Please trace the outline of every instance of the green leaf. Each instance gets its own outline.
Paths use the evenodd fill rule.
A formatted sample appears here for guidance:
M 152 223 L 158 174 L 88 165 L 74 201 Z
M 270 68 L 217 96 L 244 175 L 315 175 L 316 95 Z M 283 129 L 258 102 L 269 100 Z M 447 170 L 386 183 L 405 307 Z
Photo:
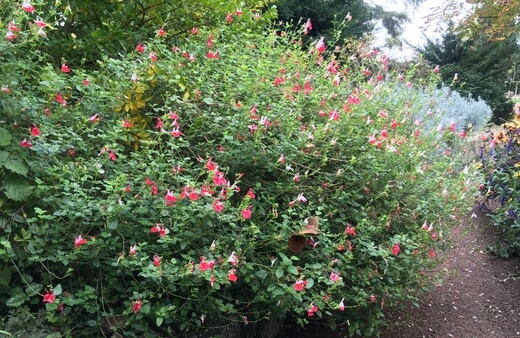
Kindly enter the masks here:
M 275 273 L 275 274 L 277 278 L 281 278 L 284 274 L 284 273 L 283 269 L 279 268 L 278 268 Z
M 23 292 L 20 290 L 17 292 L 9 298 L 6 302 L 6 306 L 11 307 L 17 307 L 21 306 L 24 302 L 29 301 L 29 297 Z
M 6 286 L 10 283 L 12 275 L 12 272 L 9 266 L 5 266 L 0 272 L 0 286 Z
M 24 201 L 31 195 L 33 188 L 26 179 L 15 174 L 7 174 L 4 179 L 2 189 L 7 197 L 8 198 L 15 201 Z
M 266 270 L 262 269 L 258 271 L 254 274 L 261 279 L 265 279 L 266 278 L 268 274 Z
M 294 266 L 290 266 L 289 265 L 288 270 L 291 274 L 298 275 L 299 273 L 298 274 L 298 269 Z
M 314 283 L 314 279 L 310 278 L 309 278 L 305 281 L 307 281 L 306 289 L 309 289 L 313 287 L 311 286 L 313 286 L 315 282 Z
M 5 146 L 9 145 L 12 139 L 12 137 L 9 132 L 5 129 L 4 128 L 0 128 L 0 146 Z
M 207 104 L 208 105 L 212 105 L 214 102 L 212 98 L 208 97 L 207 97 L 203 99 L 203 102 Z
M 158 327 L 162 325 L 164 318 L 162 317 L 157 317 L 156 320 L 156 324 Z
M 3 164 L 5 168 L 15 173 L 19 174 L 23 176 L 26 176 L 29 170 L 28 166 L 22 158 L 14 158 L 10 157 L 5 160 Z
M 3 165 L 9 156 L 9 153 L 5 151 L 0 151 L 0 164 Z
M 53 291 L 54 295 L 58 296 L 61 295 L 62 291 L 62 287 L 61 284 L 57 284 L 53 289 Z

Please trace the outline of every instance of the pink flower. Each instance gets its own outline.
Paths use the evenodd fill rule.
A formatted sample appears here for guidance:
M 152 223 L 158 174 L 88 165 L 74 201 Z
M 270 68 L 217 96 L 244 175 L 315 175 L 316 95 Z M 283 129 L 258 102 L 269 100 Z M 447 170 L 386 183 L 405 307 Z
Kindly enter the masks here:
M 243 13 L 242 9 L 239 8 L 235 10 L 235 15 L 237 16 L 241 16 Z
M 251 210 L 252 206 L 250 205 L 249 207 L 241 211 L 241 214 L 244 219 L 250 219 L 252 215 L 252 211 Z
M 25 12 L 32 13 L 36 10 L 35 9 L 34 6 L 31 5 L 29 0 L 24 0 L 23 5 L 22 3 L 22 8 Z
M 345 298 L 343 298 L 338 305 L 338 308 L 340 311 L 344 311 L 345 310 L 344 299 Z
M 225 185 L 228 183 L 224 177 L 224 173 L 216 169 L 214 172 L 213 181 L 214 184 L 218 186 Z
M 172 130 L 171 135 L 176 138 L 177 138 L 183 135 L 185 135 L 178 129 L 180 128 L 176 127 Z
M 40 19 L 42 18 L 38 18 L 38 19 L 34 21 L 34 25 L 35 23 L 38 27 L 43 28 L 47 25 L 46 24 L 45 22 Z
M 431 250 L 430 248 L 429 255 L 430 258 L 434 258 L 435 256 L 435 252 L 432 248 Z
M 87 241 L 87 240 L 81 237 L 81 234 L 79 235 L 75 238 L 75 249 L 77 249 L 82 245 L 88 242 Z
M 387 138 L 388 137 L 388 133 L 386 129 L 383 129 L 381 132 L 381 136 L 384 138 Z
M 138 300 L 132 302 L 132 310 L 136 315 L 139 312 L 142 306 L 142 303 L 140 299 L 136 299 Z
M 318 53 L 322 54 L 325 50 L 325 48 L 324 37 L 321 37 L 319 41 L 318 41 L 316 46 Z
M 20 142 L 20 146 L 24 148 L 28 148 L 32 147 L 32 144 L 25 138 Z
M 158 61 L 157 60 L 157 57 L 155 52 L 151 52 L 148 57 L 150 59 L 154 62 Z
M 233 21 L 232 14 L 230 13 L 229 12 L 226 16 L 226 20 L 230 25 Z
M 135 50 L 139 53 L 141 54 L 144 53 L 144 52 L 146 48 L 146 46 L 141 43 L 140 43 L 136 46 Z
M 9 22 L 8 25 L 8 31 L 15 33 L 20 31 L 15 22 L 13 21 L 14 22 Z
M 249 188 L 249 189 L 246 195 L 250 197 L 251 199 L 255 199 L 256 197 L 256 195 L 254 193 L 252 188 Z
M 85 78 L 82 83 L 84 86 L 88 86 L 90 83 L 89 79 L 87 78 Z
M 54 303 L 56 297 L 54 293 L 48 290 L 47 290 L 45 294 L 43 296 L 43 302 L 46 303 Z
M 228 262 L 232 264 L 234 266 L 236 265 L 238 261 L 238 256 L 234 253 L 236 252 L 232 252 L 228 259 Z
M 114 151 L 111 151 L 109 154 L 109 159 L 112 161 L 116 161 L 116 155 Z
M 224 204 L 221 200 L 217 199 L 212 203 L 212 207 L 214 211 L 220 213 L 224 208 Z
M 440 72 L 440 68 L 439 67 L 441 66 L 437 65 L 436 66 L 434 69 L 434 73 L 439 73 Z
M 207 40 L 207 44 L 208 48 L 213 48 L 214 43 L 213 38 L 214 40 L 214 36 L 210 34 Z
M 297 201 L 303 203 L 307 202 L 307 200 L 303 195 L 303 193 L 299 193 L 301 194 L 298 194 L 297 199 Z
M 132 256 L 136 254 L 137 252 L 137 248 L 136 244 L 132 245 L 131 245 L 129 249 L 129 255 Z
M 297 291 L 303 291 L 306 286 L 308 282 L 304 280 L 297 280 L 294 285 L 294 289 Z
M 231 282 L 235 282 L 239 279 L 238 278 L 236 275 L 236 269 L 233 268 L 232 271 L 231 269 L 228 275 L 228 280 Z
M 31 135 L 36 137 L 40 136 L 41 133 L 39 129 L 36 124 L 33 124 L 33 125 L 30 132 L 31 132 Z
M 153 257 L 153 262 L 154 266 L 159 267 L 160 267 L 162 258 L 156 254 Z
M 453 80 L 454 81 L 458 81 L 459 79 L 458 73 L 455 73 Z
M 215 171 L 217 168 L 218 167 L 215 162 L 213 162 L 211 158 L 206 162 L 206 166 L 205 164 L 207 170 L 210 171 Z
M 399 254 L 400 250 L 400 245 L 401 244 L 398 243 L 394 244 L 394 245 L 392 249 L 392 253 L 395 257 L 396 256 Z
M 278 161 L 282 164 L 286 163 L 285 162 L 285 159 L 284 154 L 281 154 L 281 155 Z
M 332 282 L 336 282 L 340 280 L 341 278 L 339 277 L 340 273 L 336 273 L 333 271 L 332 270 L 330 275 L 329 278 Z
M 102 118 L 97 116 L 100 114 L 94 114 L 93 116 L 89 117 L 89 121 L 94 122 L 92 123 L 96 123 L 102 120 Z
M 6 40 L 10 41 L 14 41 L 17 37 L 13 32 L 9 31 L 7 31 L 6 36 Z
M 370 301 L 373 302 L 377 301 L 376 300 L 375 294 L 374 296 L 373 293 L 370 297 Z
M 199 269 L 200 271 L 204 271 L 209 270 L 214 268 L 215 263 L 216 262 L 212 260 L 210 261 L 206 261 L 204 256 L 202 256 L 200 257 L 201 261 L 199 265 Z
M 125 118 L 122 122 L 122 127 L 125 128 L 131 128 L 135 125 L 133 123 L 128 121 Z
M 167 193 L 165 197 L 166 205 L 169 206 L 177 202 L 177 198 L 174 195 L 172 191 L 168 190 L 167 189 Z
M 69 73 L 71 71 L 69 67 L 64 63 L 61 66 L 61 71 L 65 73 Z

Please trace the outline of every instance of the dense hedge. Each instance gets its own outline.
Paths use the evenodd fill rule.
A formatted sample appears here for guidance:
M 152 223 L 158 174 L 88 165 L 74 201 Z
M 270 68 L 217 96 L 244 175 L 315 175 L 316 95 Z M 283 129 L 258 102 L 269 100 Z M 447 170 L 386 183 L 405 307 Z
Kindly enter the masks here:
M 109 55 L 98 61 L 98 70 L 87 70 L 63 62 L 59 69 L 37 59 L 10 59 L 8 73 L 0 74 L 0 83 L 10 81 L 0 95 L 3 112 L 0 130 L 3 229 L 0 238 L 0 311 L 9 316 L 4 327 L 27 334 L 29 329 L 18 326 L 16 319 L 46 308 L 46 320 L 63 336 L 99 335 L 115 330 L 125 336 L 172 336 L 225 326 L 291 318 L 303 325 L 316 319 L 346 325 L 352 335 L 375 335 L 384 307 L 415 297 L 413 291 L 429 287 L 428 271 L 445 245 L 446 229 L 463 215 L 476 179 L 473 167 L 460 161 L 468 128 L 456 119 L 446 123 L 444 109 L 437 109 L 434 72 L 419 62 L 401 73 L 389 72 L 387 57 L 355 40 L 341 46 L 321 39 L 304 48 L 300 44 L 301 27 L 270 27 L 260 13 L 243 8 L 225 17 L 214 29 L 199 28 L 172 43 L 159 32 L 125 56 Z M 4 57 L 11 57 L 38 36 L 28 35 L 27 40 L 3 41 Z M 35 15 L 22 12 L 28 21 Z

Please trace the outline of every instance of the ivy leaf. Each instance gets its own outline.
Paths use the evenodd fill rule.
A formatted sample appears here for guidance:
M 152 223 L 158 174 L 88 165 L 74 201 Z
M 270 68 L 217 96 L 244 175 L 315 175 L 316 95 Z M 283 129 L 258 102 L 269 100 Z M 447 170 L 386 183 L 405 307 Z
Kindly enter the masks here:
M 4 128 L 0 128 L 0 146 L 6 146 L 10 144 L 12 139 L 12 137 L 9 132 L 5 129 Z
M 18 175 L 14 174 L 7 174 L 4 178 L 2 189 L 7 197 L 8 198 L 15 201 L 24 201 L 31 195 L 33 188 L 26 179 Z
M 22 175 L 22 176 L 26 176 L 29 170 L 29 169 L 27 165 L 23 159 L 19 158 L 7 158 L 4 162 L 3 164 L 5 168 L 15 173 Z

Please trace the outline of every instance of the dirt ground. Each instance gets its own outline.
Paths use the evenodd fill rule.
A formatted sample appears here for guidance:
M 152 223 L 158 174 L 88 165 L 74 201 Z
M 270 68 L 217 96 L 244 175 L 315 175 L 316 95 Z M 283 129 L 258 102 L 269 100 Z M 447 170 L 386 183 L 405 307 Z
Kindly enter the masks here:
M 505 260 L 494 257 L 486 252 L 486 247 L 497 240 L 496 230 L 484 213 L 477 213 L 476 218 L 469 216 L 458 226 L 454 228 L 451 237 L 453 242 L 446 254 L 446 260 L 440 267 L 444 277 L 442 283 L 436 286 L 434 290 L 422 296 L 419 308 L 409 304 L 402 310 L 395 309 L 387 314 L 388 325 L 382 330 L 381 338 L 433 338 L 442 337 L 473 338 L 488 337 L 507 338 L 520 337 L 520 258 Z

